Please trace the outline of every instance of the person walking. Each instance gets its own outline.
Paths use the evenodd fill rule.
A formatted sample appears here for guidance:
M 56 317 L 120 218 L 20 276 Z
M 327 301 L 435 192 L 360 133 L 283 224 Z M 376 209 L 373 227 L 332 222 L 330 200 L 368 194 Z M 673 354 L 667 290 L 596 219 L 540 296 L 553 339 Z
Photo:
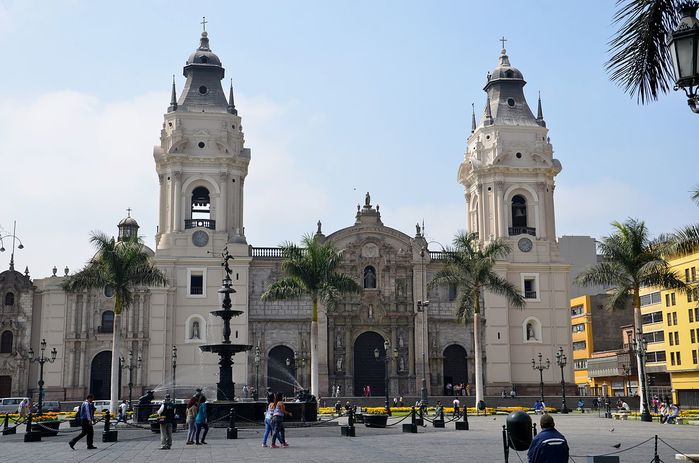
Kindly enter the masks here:
M 282 447 L 288 447 L 288 444 L 285 439 L 285 433 L 283 421 L 286 415 L 291 415 L 291 413 L 287 412 L 283 401 L 283 396 L 280 392 L 275 395 L 275 401 L 272 416 L 272 424 L 273 434 L 271 448 L 279 448 L 276 444 L 277 439 L 281 443 Z
M 269 393 L 267 400 L 267 405 L 264 416 L 264 421 L 265 429 L 262 441 L 262 447 L 267 447 L 267 441 L 272 432 L 272 419 L 274 408 L 274 404 L 275 400 L 273 395 Z
M 208 408 L 206 398 L 202 393 L 199 400 L 199 405 L 196 416 L 195 422 L 196 430 L 195 441 L 195 445 L 207 444 L 205 440 L 208 433 L 209 428 L 208 423 Z M 203 428 L 204 432 L 200 440 L 200 435 Z
M 452 417 L 455 418 L 459 416 L 460 412 L 460 402 L 458 398 L 455 398 L 453 401 L 453 413 Z
M 165 398 L 158 411 L 161 437 L 161 445 L 160 449 L 163 450 L 170 449 L 172 444 L 172 438 L 173 426 L 175 426 L 175 408 L 174 404 L 171 400 L 170 394 L 166 394 Z
M 126 423 L 127 421 L 127 413 L 128 405 L 126 401 L 127 400 L 123 400 L 118 409 L 118 415 L 117 424 L 120 422 Z
M 186 423 L 188 427 L 188 431 L 186 445 L 193 445 L 195 437 L 196 431 L 196 426 L 195 422 L 197 414 L 198 408 L 198 400 L 196 396 L 193 396 L 189 401 L 186 407 Z
M 86 436 L 87 444 L 87 449 L 97 449 L 93 444 L 94 432 L 93 425 L 94 427 L 94 408 L 92 404 L 94 397 L 92 394 L 88 394 L 84 402 L 80 406 L 78 411 L 77 418 L 81 424 L 82 432 L 68 442 L 71 449 L 75 450 L 74 446 L 80 439 Z
M 18 411 L 20 418 L 24 418 L 28 415 L 29 411 L 29 400 L 28 398 L 24 398 L 20 403 L 18 409 Z
M 569 449 L 567 441 L 563 435 L 555 429 L 554 419 L 549 414 L 545 414 L 541 417 L 540 424 L 541 431 L 533 438 L 527 454 L 529 463 L 567 462 L 569 459 Z

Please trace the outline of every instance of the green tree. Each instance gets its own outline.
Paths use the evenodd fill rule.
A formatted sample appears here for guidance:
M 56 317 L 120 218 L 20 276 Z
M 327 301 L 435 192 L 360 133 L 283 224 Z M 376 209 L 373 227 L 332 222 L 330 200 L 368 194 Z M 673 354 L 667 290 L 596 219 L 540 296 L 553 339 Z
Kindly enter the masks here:
M 293 243 L 285 243 L 282 247 L 282 253 L 283 259 L 281 267 L 286 276 L 272 284 L 260 297 L 264 301 L 310 297 L 312 304 L 311 337 L 311 393 L 317 396 L 320 392 L 319 387 L 319 360 L 318 329 L 319 311 L 322 317 L 326 316 L 326 310 L 334 305 L 341 294 L 359 291 L 360 287 L 351 277 L 339 271 L 342 261 L 341 253 L 337 251 L 331 243 L 322 243 L 310 235 L 304 235 L 300 247 Z
M 514 285 L 493 270 L 496 261 L 505 258 L 512 250 L 505 241 L 498 239 L 482 246 L 476 233 L 460 233 L 453 239 L 453 248 L 447 248 L 444 267 L 436 273 L 427 286 L 431 288 L 439 286 L 452 286 L 457 288 L 457 297 L 456 318 L 462 322 L 473 321 L 476 406 L 484 398 L 482 368 L 481 324 L 482 302 L 485 290 L 505 297 L 511 307 L 521 309 L 526 305 L 522 295 Z
M 93 289 L 101 289 L 108 287 L 113 290 L 114 304 L 114 323 L 111 368 L 111 400 L 110 413 L 115 414 L 117 409 L 119 394 L 118 387 L 120 347 L 120 321 L 122 312 L 130 307 L 133 301 L 133 291 L 135 287 L 164 285 L 167 281 L 163 273 L 153 265 L 142 241 L 137 237 L 126 238 L 118 241 L 101 232 L 92 232 L 90 239 L 91 244 L 96 248 L 96 253 L 83 269 L 68 278 L 64 284 L 64 288 L 70 292 Z
M 686 291 L 686 286 L 671 269 L 663 254 L 665 247 L 661 241 L 655 241 L 650 239 L 648 230 L 643 221 L 629 218 L 623 223 L 613 222 L 614 234 L 601 239 L 598 244 L 603 260 L 577 276 L 576 283 L 584 286 L 601 285 L 610 286 L 610 294 L 607 304 L 607 309 L 625 309 L 631 300 L 634 314 L 634 332 L 642 328 L 640 305 L 640 288 L 645 287 L 656 287 L 662 289 L 678 289 Z M 640 380 L 639 394 L 641 398 L 641 411 L 643 411 L 647 397 L 645 393 L 646 385 Z M 637 355 L 638 371 L 641 371 L 641 357 Z

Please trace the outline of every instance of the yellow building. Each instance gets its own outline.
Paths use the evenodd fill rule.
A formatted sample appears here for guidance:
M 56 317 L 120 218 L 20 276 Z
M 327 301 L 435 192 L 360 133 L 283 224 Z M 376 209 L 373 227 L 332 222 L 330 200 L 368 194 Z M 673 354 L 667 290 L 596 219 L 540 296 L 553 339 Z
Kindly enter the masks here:
M 605 293 L 596 295 L 587 295 L 574 298 L 570 300 L 574 379 L 580 395 L 609 396 L 631 396 L 637 391 L 637 377 L 635 363 L 630 355 L 628 338 L 632 329 L 633 313 L 631 309 L 610 312 L 605 307 L 608 297 Z
M 643 334 L 648 343 L 648 352 L 647 361 L 651 379 L 655 370 L 661 367 L 664 372 L 669 373 L 673 401 L 685 407 L 699 406 L 699 283 L 697 277 L 697 268 L 699 268 L 699 251 L 689 256 L 670 260 L 671 268 L 688 283 L 697 286 L 691 294 L 670 290 L 660 291 L 649 289 L 642 292 Z M 649 389 L 653 393 L 653 387 L 657 387 L 657 381 L 653 381 Z

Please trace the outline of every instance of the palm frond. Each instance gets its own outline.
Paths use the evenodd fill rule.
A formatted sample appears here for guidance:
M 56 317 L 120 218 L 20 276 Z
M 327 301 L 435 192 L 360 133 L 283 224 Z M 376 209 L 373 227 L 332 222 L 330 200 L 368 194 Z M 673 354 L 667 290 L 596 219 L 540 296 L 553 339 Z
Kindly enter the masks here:
M 692 224 L 676 230 L 670 235 L 669 245 L 666 250 L 667 255 L 685 256 L 693 253 L 699 250 L 699 224 Z
M 671 58 L 665 39 L 678 23 L 680 0 L 620 0 L 616 3 L 618 9 L 614 17 L 614 22 L 619 28 L 615 35 L 609 42 L 611 57 L 606 64 L 611 80 L 617 83 L 631 96 L 635 95 L 639 103 L 644 104 L 657 99 L 659 95 L 667 92 L 672 85 L 673 79 Z
M 486 288 L 491 292 L 498 295 L 504 296 L 507 300 L 510 306 L 514 308 L 521 309 L 525 307 L 526 303 L 523 296 L 516 286 L 506 279 L 492 272 L 487 277 L 486 284 Z
M 267 301 L 282 300 L 298 298 L 304 295 L 306 289 L 301 281 L 294 277 L 287 277 L 273 283 L 264 291 L 260 297 L 261 301 Z

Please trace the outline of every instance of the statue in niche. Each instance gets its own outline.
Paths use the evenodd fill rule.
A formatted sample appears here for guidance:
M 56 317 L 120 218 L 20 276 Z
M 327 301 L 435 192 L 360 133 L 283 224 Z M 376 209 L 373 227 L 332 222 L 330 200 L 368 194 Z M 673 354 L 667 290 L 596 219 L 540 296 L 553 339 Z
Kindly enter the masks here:
M 337 349 L 341 349 L 342 347 L 341 333 L 338 333 L 338 335 L 336 335 L 336 347 Z
M 399 371 L 405 371 L 405 364 L 404 357 L 400 357 L 399 362 Z
M 528 322 L 526 326 L 527 341 L 528 340 L 537 340 L 533 324 L 532 322 Z
M 370 266 L 371 267 L 367 267 L 364 271 L 364 288 L 367 288 L 372 289 L 376 288 L 376 274 L 374 268 Z
M 196 320 L 192 322 L 191 333 L 190 339 L 200 339 L 200 326 L 199 321 Z
M 403 348 L 404 346 L 404 341 L 401 333 L 398 338 L 398 344 L 400 348 Z
M 374 312 L 373 305 L 374 304 L 370 304 L 368 307 L 368 317 L 369 319 L 373 319 L 373 314 L 374 316 L 373 310 Z
M 343 359 L 343 357 L 338 357 L 336 361 L 337 371 L 342 371 Z

